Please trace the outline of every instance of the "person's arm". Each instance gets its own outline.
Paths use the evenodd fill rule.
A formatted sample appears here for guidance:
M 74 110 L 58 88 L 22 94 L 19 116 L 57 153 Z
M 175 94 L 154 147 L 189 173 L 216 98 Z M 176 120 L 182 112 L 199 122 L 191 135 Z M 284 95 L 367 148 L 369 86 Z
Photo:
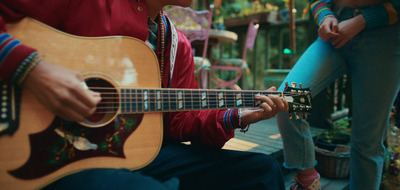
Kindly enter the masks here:
M 344 46 L 348 41 L 363 30 L 367 30 L 372 29 L 379 27 L 390 25 L 397 23 L 399 18 L 400 5 L 400 1 L 396 0 L 392 0 L 392 1 L 375 5 L 367 8 L 361 8 L 360 11 L 362 13 L 352 18 L 347 20 L 341 21 L 338 25 L 339 36 L 331 38 L 332 44 L 336 48 L 340 48 Z
M 312 14 L 314 18 L 318 25 L 320 25 L 325 18 L 330 17 L 335 17 L 334 13 L 332 11 L 327 3 L 327 1 L 325 0 L 311 0 L 311 8 Z
M 47 8 L 49 12 L 57 10 L 57 7 L 62 7 L 62 5 L 55 3 L 44 3 L 40 6 L 37 2 L 25 0 L 3 0 L 0 5 L 0 79 L 8 83 L 20 86 L 29 90 L 39 101 L 42 104 L 52 112 L 64 119 L 74 121 L 83 121 L 84 118 L 92 114 L 95 110 L 97 104 L 101 98 L 99 94 L 82 88 L 83 77 L 78 73 L 65 68 L 45 63 L 40 57 L 34 48 L 26 46 L 16 39 L 7 33 L 6 22 L 16 21 L 28 15 L 33 16 L 35 13 L 38 18 L 44 16 L 50 13 L 41 13 L 40 9 Z M 49 23 L 54 23 L 62 17 L 53 16 L 48 18 Z M 37 9 L 34 7 L 41 7 Z
M 367 30 L 370 29 L 383 26 L 390 25 L 397 23 L 400 17 L 400 1 L 398 0 L 391 0 L 388 2 L 384 3 L 375 5 L 375 6 L 360 9 L 361 14 L 364 16 L 365 21 Z
M 338 21 L 334 14 L 329 7 L 325 0 L 315 0 L 311 2 L 311 10 L 314 18 L 319 26 L 318 33 L 319 37 L 324 41 L 328 41 L 334 38 L 338 37 Z
M 0 79 L 7 82 L 20 85 L 22 84 L 21 80 L 23 80 L 29 72 L 35 65 L 40 60 L 35 49 L 30 47 L 26 46 L 16 39 L 7 33 L 6 24 L 3 18 L 3 15 L 0 15 Z M 15 14 L 11 16 L 16 19 L 22 16 Z
M 270 118 L 280 111 L 287 111 L 288 107 L 286 101 L 278 97 L 271 97 L 261 96 L 257 98 L 264 102 L 260 107 L 262 109 L 242 109 L 241 112 L 242 126 L 239 122 L 239 109 L 209 110 L 179 112 L 169 113 L 169 127 L 166 132 L 169 137 L 175 140 L 184 141 L 191 141 L 192 144 L 200 144 L 218 147 L 222 147 L 227 141 L 233 137 L 235 129 L 240 129 L 245 127 L 249 124 L 257 122 L 261 120 Z M 178 45 L 180 48 L 177 55 L 175 68 L 171 85 L 172 88 L 198 88 L 194 74 L 194 62 L 189 40 L 185 41 L 181 41 Z M 179 39 L 184 35 L 180 33 Z
M 181 141 L 189 141 L 193 144 L 200 144 L 218 147 L 222 147 L 225 143 L 227 141 L 234 136 L 234 129 L 238 124 L 238 112 L 237 108 L 232 110 L 206 110 L 182 112 L 177 112 L 167 113 L 169 121 L 167 120 L 169 127 L 166 126 L 167 131 L 166 132 L 168 137 L 174 140 Z M 197 89 L 198 87 L 194 73 L 194 61 L 190 43 L 184 35 L 184 34 L 178 31 L 179 37 L 178 35 L 179 41 L 175 66 L 171 83 L 171 88 L 180 88 Z

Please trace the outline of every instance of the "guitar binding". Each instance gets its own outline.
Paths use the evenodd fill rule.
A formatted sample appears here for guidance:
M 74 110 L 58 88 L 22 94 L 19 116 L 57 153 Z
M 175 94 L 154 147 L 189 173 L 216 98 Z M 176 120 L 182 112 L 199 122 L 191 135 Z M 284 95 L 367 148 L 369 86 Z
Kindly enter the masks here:
M 0 112 L 0 136 L 5 135 L 5 134 L 12 135 L 16 132 L 19 127 L 20 110 L 21 100 L 21 88 L 17 86 L 12 85 L 0 80 L 1 95 Z

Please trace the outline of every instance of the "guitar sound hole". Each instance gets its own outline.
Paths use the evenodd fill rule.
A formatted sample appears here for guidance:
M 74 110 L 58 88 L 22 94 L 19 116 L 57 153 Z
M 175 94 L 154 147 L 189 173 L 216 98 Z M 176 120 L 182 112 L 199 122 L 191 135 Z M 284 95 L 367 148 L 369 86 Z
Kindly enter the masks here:
M 111 121 L 114 117 L 118 111 L 119 107 L 119 94 L 116 88 L 109 82 L 103 79 L 97 78 L 90 78 L 85 80 L 90 90 L 95 91 L 101 93 L 101 101 L 98 105 L 96 110 L 94 114 L 88 117 L 82 124 L 89 127 L 99 127 L 103 126 Z

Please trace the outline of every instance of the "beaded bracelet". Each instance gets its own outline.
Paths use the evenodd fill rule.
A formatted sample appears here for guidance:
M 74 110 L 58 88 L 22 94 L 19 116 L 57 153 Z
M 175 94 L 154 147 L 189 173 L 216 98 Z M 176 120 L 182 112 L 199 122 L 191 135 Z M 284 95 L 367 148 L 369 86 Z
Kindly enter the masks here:
M 17 84 L 15 85 L 21 86 L 23 82 L 33 68 L 38 64 L 41 59 L 40 58 L 37 54 L 37 52 L 33 52 L 35 53 L 30 54 L 19 66 L 11 78 L 12 83 Z
M 242 126 L 242 119 L 241 121 L 242 115 L 242 109 L 239 108 L 238 111 L 239 122 L 239 126 Z M 249 124 L 245 127 L 240 129 L 240 131 L 244 133 L 248 131 L 249 130 L 250 124 Z
M 17 83 L 18 83 L 19 86 L 23 86 L 22 85 L 28 75 L 32 70 L 41 60 L 39 56 L 37 54 L 26 69 L 25 67 L 25 70 L 22 75 L 19 79 Z

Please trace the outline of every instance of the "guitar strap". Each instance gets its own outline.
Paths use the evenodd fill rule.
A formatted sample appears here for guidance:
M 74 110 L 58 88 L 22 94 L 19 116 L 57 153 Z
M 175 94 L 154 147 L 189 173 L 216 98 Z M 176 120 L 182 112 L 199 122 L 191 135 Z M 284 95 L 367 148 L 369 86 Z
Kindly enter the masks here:
M 173 74 L 175 62 L 176 61 L 176 57 L 178 45 L 178 35 L 175 27 L 172 22 L 168 19 L 167 20 L 171 30 L 171 40 L 170 57 L 170 78 L 169 82 L 168 87 L 171 87 L 171 82 Z

